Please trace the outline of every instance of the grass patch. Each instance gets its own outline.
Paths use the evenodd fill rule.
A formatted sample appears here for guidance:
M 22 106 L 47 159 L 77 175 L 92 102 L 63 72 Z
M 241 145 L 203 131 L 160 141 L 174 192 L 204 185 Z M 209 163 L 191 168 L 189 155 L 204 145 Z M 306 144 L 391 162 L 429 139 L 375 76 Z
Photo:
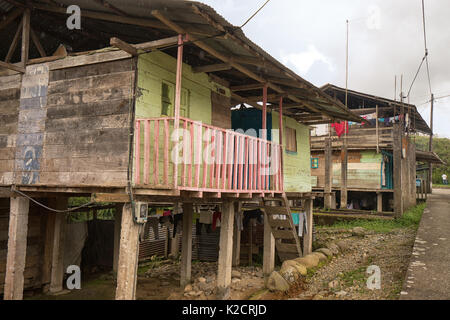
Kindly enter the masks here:
M 153 256 L 152 256 L 148 262 L 141 263 L 138 268 L 138 272 L 137 270 L 138 275 L 144 275 L 149 270 L 155 269 L 156 268 L 163 264 L 165 261 L 163 258 L 155 255 Z
M 359 285 L 362 288 L 364 288 L 364 284 L 366 283 L 367 279 L 366 271 L 367 267 L 365 265 L 354 270 L 349 271 L 340 276 L 340 279 L 346 287 L 350 287 L 355 285 Z
M 437 184 L 433 184 L 433 188 L 440 189 L 450 189 L 450 185 Z
M 392 220 L 364 220 L 342 221 L 336 223 L 331 226 L 332 228 L 345 229 L 350 229 L 356 227 L 362 227 L 365 229 L 374 231 L 378 233 L 386 233 L 397 229 L 406 228 L 410 228 L 417 229 L 421 220 L 426 203 L 422 203 L 410 209 L 400 218 Z

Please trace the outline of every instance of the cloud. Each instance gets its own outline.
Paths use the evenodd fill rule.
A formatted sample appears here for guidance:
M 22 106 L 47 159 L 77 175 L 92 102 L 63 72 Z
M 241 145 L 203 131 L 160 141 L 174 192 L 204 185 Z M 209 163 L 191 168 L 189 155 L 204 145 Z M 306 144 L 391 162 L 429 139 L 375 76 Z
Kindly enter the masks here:
M 329 58 L 319 51 L 315 46 L 310 44 L 307 48 L 307 50 L 299 53 L 293 53 L 287 54 L 281 53 L 281 59 L 284 64 L 290 64 L 294 66 L 300 75 L 306 75 L 314 64 L 317 62 L 321 62 L 327 65 L 329 70 L 332 71 L 335 69 Z
M 366 22 L 367 28 L 370 30 L 380 30 L 381 28 L 381 10 L 379 6 L 373 5 L 368 8 L 369 14 L 369 16 Z

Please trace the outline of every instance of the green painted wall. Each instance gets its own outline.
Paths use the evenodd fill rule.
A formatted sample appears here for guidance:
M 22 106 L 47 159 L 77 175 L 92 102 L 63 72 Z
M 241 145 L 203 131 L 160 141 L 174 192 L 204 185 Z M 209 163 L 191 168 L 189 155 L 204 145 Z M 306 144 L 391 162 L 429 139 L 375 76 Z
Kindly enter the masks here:
M 173 86 L 170 92 L 171 99 L 174 103 L 174 96 L 176 76 L 176 59 L 162 52 L 157 51 L 139 56 L 138 63 L 138 78 L 136 106 L 136 118 L 151 118 L 164 117 L 161 115 L 162 107 L 162 84 L 163 82 Z M 193 74 L 191 66 L 183 63 L 183 72 L 182 89 L 186 95 L 188 108 L 186 117 L 207 124 L 211 124 L 212 113 L 211 94 L 212 91 L 218 92 L 228 97 L 231 96 L 230 90 L 223 86 L 210 80 L 209 76 L 204 73 Z M 152 162 L 150 170 L 150 176 L 153 177 L 153 157 L 155 153 L 153 138 L 155 136 L 153 125 L 150 128 L 151 146 L 150 157 Z M 163 171 L 163 148 L 159 147 L 159 183 L 162 183 Z M 141 127 L 141 178 L 143 175 L 144 145 L 144 131 Z M 162 122 L 159 133 L 159 144 L 161 147 L 164 143 Z M 172 182 L 173 163 L 170 160 L 169 169 L 169 181 Z M 173 125 L 171 124 L 169 132 L 172 132 Z M 179 166 L 179 173 L 182 167 Z M 151 179 L 150 184 L 154 184 Z
M 291 128 L 296 130 L 297 140 L 297 153 L 295 154 L 284 151 L 284 187 L 286 192 L 309 192 L 312 190 L 311 179 L 310 156 L 310 141 L 309 137 L 310 133 L 309 127 L 299 123 L 294 119 L 285 116 L 283 119 L 284 126 Z M 272 140 L 278 142 L 279 142 L 279 114 L 276 112 L 272 112 L 272 128 L 277 130 L 273 132 Z M 286 141 L 285 133 L 282 141 Z

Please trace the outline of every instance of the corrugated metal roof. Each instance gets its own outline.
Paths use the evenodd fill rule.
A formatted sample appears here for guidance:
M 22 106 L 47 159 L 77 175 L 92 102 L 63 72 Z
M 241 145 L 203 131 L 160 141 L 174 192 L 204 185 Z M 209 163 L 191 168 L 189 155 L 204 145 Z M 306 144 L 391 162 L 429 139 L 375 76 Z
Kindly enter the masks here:
M 362 119 L 347 111 L 344 106 L 327 95 L 321 90 L 299 76 L 274 58 L 245 36 L 242 31 L 231 24 L 212 8 L 202 3 L 194 1 L 178 0 L 107 0 L 109 7 L 102 5 L 99 1 L 85 0 L 57 0 L 64 6 L 75 4 L 80 5 L 82 17 L 84 10 L 113 14 L 122 12 L 131 17 L 142 18 L 151 21 L 159 22 L 152 14 L 152 10 L 158 10 L 169 16 L 171 20 L 184 27 L 204 34 L 216 35 L 225 30 L 228 36 L 220 39 L 216 38 L 202 39 L 211 47 L 230 56 L 240 55 L 259 59 L 264 63 L 272 65 L 275 70 L 263 69 L 253 66 L 245 66 L 251 71 L 264 79 L 273 77 L 296 83 L 305 88 L 302 96 L 297 93 L 291 95 L 302 101 L 303 106 L 288 110 L 294 114 L 303 112 L 314 113 L 310 107 L 311 105 L 322 113 L 327 113 L 338 119 L 357 121 Z M 34 1 L 48 7 L 48 1 Z M 10 4 L 0 0 L 0 4 Z M 276 85 L 283 88 L 287 85 Z M 200 12 L 195 12 L 196 7 Z

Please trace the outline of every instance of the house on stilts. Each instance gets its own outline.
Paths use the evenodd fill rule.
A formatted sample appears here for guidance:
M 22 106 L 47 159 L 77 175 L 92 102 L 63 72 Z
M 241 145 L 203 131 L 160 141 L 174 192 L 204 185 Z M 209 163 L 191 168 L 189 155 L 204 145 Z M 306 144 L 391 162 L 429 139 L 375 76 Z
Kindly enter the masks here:
M 350 111 L 366 120 L 362 123 L 338 123 L 317 127 L 313 130 L 311 140 L 311 155 L 313 190 L 329 192 L 322 205 L 328 208 L 334 208 L 375 211 L 380 212 L 393 212 L 398 216 L 415 204 L 417 196 L 422 193 L 422 189 L 417 189 L 416 176 L 422 177 L 422 173 L 416 174 L 416 162 L 429 163 L 443 163 L 435 153 L 417 149 L 414 142 L 414 134 L 431 135 L 432 131 L 419 113 L 414 105 L 342 88 L 329 84 L 321 88 L 327 94 L 344 103 L 347 97 Z M 421 185 L 427 186 L 427 178 Z
M 89 197 L 92 203 L 116 203 L 113 264 L 117 274 L 116 299 L 134 299 L 140 234 L 149 213 L 155 208 L 172 206 L 174 220 L 182 221 L 180 285 L 191 282 L 192 238 L 193 219 L 199 207 L 213 205 L 221 211 L 217 285 L 220 296 L 226 296 L 231 282 L 231 268 L 239 259 L 239 239 L 234 222 L 245 206 L 260 207 L 265 213 L 263 273 L 270 274 L 274 267 L 275 251 L 282 261 L 312 252 L 312 230 L 298 238 L 291 214 L 291 206 L 305 211 L 311 228 L 312 202 L 316 194 L 312 191 L 310 161 L 310 125 L 340 121 L 360 121 L 360 117 L 346 110 L 343 105 L 287 68 L 248 39 L 239 28 L 234 27 L 207 5 L 191 1 L 134 1 L 112 0 L 107 2 L 60 0 L 61 7 L 47 1 L 0 1 L 0 38 L 5 45 L 0 48 L 0 140 L 0 283 L 4 299 L 21 299 L 26 288 L 55 292 L 63 289 L 65 240 L 70 236 L 66 223 L 70 210 L 67 199 L 74 197 Z M 81 30 L 67 28 L 67 6 L 77 4 L 81 7 Z M 255 111 L 260 122 L 252 121 L 256 128 L 251 128 L 239 119 Z M 251 134 L 248 129 L 255 129 L 258 134 Z

